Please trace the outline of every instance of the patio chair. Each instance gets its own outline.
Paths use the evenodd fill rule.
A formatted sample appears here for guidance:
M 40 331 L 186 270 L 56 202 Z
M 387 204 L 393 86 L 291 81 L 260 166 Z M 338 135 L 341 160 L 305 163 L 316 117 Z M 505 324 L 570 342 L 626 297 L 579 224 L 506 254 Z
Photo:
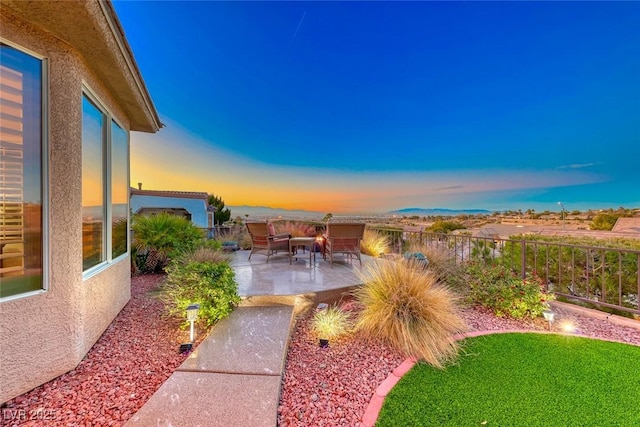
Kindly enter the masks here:
M 279 251 L 289 252 L 289 240 L 292 236 L 286 233 L 276 234 L 273 224 L 266 222 L 248 222 L 246 225 L 252 241 L 252 248 L 248 258 L 250 261 L 252 253 L 263 252 L 267 255 L 267 264 L 271 255 L 275 254 Z
M 362 266 L 360 245 L 363 238 L 366 223 L 327 223 L 325 235 L 324 236 L 325 242 L 323 255 L 325 260 L 328 258 L 332 268 L 333 256 L 339 252 L 350 258 L 354 255 L 358 260 Z

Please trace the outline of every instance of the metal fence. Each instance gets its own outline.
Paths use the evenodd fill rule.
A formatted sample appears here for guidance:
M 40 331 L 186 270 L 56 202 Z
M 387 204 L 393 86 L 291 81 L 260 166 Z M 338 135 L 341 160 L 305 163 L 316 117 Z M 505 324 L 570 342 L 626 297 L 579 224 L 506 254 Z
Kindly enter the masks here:
M 535 274 L 544 280 L 546 291 L 554 292 L 557 296 L 632 313 L 639 314 L 638 297 L 640 293 L 640 250 L 636 250 L 527 240 L 519 240 L 417 232 L 408 232 L 397 230 L 375 229 L 380 233 L 387 235 L 396 253 L 404 253 L 412 243 L 440 250 L 446 253 L 458 263 L 473 261 L 488 263 L 499 263 L 508 266 L 524 278 L 528 274 Z

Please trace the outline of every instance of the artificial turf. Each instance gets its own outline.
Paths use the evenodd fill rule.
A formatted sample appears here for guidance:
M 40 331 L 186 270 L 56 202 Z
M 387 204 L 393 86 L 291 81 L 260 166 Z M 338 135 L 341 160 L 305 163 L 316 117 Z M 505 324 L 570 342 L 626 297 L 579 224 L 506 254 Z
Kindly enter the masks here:
M 640 426 L 640 347 L 573 336 L 520 333 L 490 335 L 467 339 L 462 342 L 463 349 L 456 363 L 441 371 L 425 364 L 416 364 L 392 390 L 386 398 L 376 426 L 503 426 L 507 427 L 524 426 Z

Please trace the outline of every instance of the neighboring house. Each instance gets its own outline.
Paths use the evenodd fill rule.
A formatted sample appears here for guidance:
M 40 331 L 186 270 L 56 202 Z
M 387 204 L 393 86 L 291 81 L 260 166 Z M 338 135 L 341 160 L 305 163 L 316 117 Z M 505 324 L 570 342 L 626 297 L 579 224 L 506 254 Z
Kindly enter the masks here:
M 505 224 L 491 223 L 475 229 L 461 230 L 455 230 L 452 234 L 464 234 L 468 233 L 474 237 L 501 239 L 508 239 L 514 235 L 538 234 L 545 226 L 539 225 Z
M 131 211 L 135 214 L 149 215 L 161 212 L 166 212 L 189 219 L 196 227 L 203 228 L 209 228 L 213 227 L 213 210 L 208 215 L 208 194 L 201 192 L 190 192 L 168 191 L 146 190 L 130 188 L 130 203 Z
M 129 209 L 129 131 L 156 132 L 162 126 L 111 3 L 105 0 L 77 1 L 36 1 L 2 0 L 0 9 L 0 210 L 0 402 L 5 402 L 76 367 L 130 298 Z

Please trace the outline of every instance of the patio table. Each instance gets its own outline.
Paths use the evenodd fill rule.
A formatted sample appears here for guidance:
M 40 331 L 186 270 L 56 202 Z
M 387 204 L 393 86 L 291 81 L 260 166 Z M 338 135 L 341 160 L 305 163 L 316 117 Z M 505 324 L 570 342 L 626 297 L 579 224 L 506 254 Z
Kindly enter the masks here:
M 297 247 L 302 247 L 303 249 L 308 247 L 309 251 L 309 261 L 312 266 L 312 254 L 315 262 L 315 253 L 312 249 L 316 239 L 313 237 L 294 237 L 289 240 L 289 248 L 290 264 L 292 264 L 293 253 L 294 247 L 297 253 Z

